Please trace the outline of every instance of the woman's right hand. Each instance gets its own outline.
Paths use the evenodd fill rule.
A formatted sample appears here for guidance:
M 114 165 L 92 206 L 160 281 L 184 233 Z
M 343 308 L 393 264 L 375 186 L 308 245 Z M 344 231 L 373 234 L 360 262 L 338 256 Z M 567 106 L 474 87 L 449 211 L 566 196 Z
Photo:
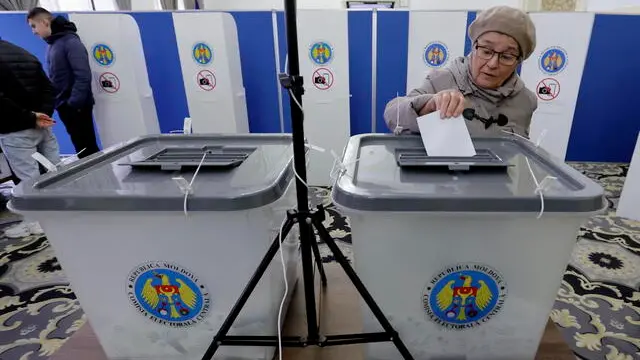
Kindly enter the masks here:
M 440 111 L 440 115 L 442 119 L 446 118 L 457 117 L 461 115 L 464 109 L 464 105 L 465 99 L 463 94 L 459 90 L 453 89 L 448 90 L 444 90 L 437 93 L 426 103 L 420 111 L 418 115 L 422 116 L 436 111 Z

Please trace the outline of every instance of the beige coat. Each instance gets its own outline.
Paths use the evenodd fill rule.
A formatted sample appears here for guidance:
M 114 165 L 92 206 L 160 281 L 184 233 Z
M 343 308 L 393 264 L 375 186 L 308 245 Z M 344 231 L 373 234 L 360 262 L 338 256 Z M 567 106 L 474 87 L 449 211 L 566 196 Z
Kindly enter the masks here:
M 476 114 L 484 118 L 497 117 L 502 114 L 508 117 L 508 124 L 502 128 L 494 124 L 487 129 L 480 120 L 465 121 L 472 137 L 494 136 L 502 134 L 502 130 L 513 132 L 528 137 L 532 115 L 537 107 L 537 97 L 533 92 L 526 88 L 523 81 L 516 73 L 506 81 L 503 86 L 495 90 L 481 89 L 471 82 L 469 68 L 469 58 L 461 57 L 456 59 L 447 68 L 434 70 L 427 75 L 421 87 L 412 90 L 407 96 L 395 98 L 387 104 L 384 114 L 385 121 L 390 130 L 397 134 L 406 133 L 419 133 L 417 122 L 417 113 L 438 91 L 456 89 L 461 91 L 465 98 L 465 108 L 475 108 Z

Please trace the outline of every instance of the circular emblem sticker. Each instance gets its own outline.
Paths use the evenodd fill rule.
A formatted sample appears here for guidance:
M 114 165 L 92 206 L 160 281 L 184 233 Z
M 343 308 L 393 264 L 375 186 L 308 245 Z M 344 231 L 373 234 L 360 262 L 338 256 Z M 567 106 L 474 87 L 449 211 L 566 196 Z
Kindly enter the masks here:
M 318 65 L 326 65 L 332 60 L 334 51 L 330 44 L 321 41 L 315 43 L 311 46 L 309 51 L 310 57 L 313 62 Z
M 544 50 L 539 60 L 539 64 L 541 71 L 547 74 L 552 75 L 558 74 L 566 68 L 568 60 L 567 53 L 563 48 L 559 47 L 551 47 Z
M 445 328 L 457 330 L 462 330 L 479 326 L 488 321 L 502 310 L 506 296 L 506 285 L 503 278 L 494 268 L 481 264 L 469 263 L 467 264 L 458 264 L 445 269 L 434 277 L 425 287 L 423 293 L 423 306 L 429 319 Z
M 107 67 L 112 65 L 115 60 L 115 56 L 113 51 L 108 45 L 100 43 L 95 45 L 92 50 L 92 55 L 94 59 L 99 65 Z
M 439 68 L 445 65 L 448 59 L 448 49 L 445 44 L 437 41 L 428 44 L 425 48 L 424 53 L 424 60 L 427 65 L 434 68 Z
M 192 272 L 174 263 L 158 261 L 142 264 L 131 272 L 128 278 L 127 291 L 130 302 L 139 312 L 149 319 L 159 324 L 171 327 L 186 327 L 196 324 L 205 318 L 210 308 L 210 298 L 206 288 Z
M 212 62 L 213 58 L 213 53 L 211 47 L 207 44 L 203 42 L 199 42 L 194 45 L 192 51 L 193 59 L 200 65 L 207 65 Z

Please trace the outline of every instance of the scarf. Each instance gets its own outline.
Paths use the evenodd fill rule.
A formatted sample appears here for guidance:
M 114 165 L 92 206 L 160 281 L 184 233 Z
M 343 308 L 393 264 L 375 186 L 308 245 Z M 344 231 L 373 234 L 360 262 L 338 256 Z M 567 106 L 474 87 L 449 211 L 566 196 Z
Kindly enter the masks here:
M 472 95 L 475 97 L 481 98 L 492 104 L 496 105 L 506 98 L 514 96 L 526 87 L 524 83 L 515 71 L 512 76 L 507 79 L 503 85 L 496 89 L 488 89 L 477 86 L 472 79 L 470 65 L 471 61 L 470 56 L 466 57 L 459 57 L 455 59 L 449 69 L 453 76 L 461 92 L 465 95 Z

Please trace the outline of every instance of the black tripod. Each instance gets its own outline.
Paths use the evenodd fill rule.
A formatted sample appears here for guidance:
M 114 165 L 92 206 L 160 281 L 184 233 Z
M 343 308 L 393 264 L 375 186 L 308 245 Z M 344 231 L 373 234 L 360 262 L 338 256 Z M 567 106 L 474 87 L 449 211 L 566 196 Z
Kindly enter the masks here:
M 220 346 L 278 346 L 278 338 L 274 336 L 231 336 L 227 335 L 237 317 L 279 250 L 280 240 L 285 238 L 295 224 L 299 225 L 301 254 L 308 331 L 306 336 L 282 337 L 282 347 L 331 346 L 392 341 L 405 360 L 414 360 L 400 338 L 336 244 L 323 224 L 325 214 L 322 205 L 312 210 L 308 203 L 308 190 L 306 186 L 305 141 L 302 109 L 295 105 L 296 100 L 302 105 L 303 79 L 299 74 L 296 10 L 296 0 L 285 0 L 285 11 L 290 74 L 280 74 L 281 84 L 290 92 L 294 162 L 294 169 L 301 179 L 296 179 L 297 201 L 297 210 L 289 210 L 284 225 L 270 247 L 204 355 L 201 360 L 211 360 Z M 313 253 L 315 258 L 323 286 L 326 286 L 326 280 L 315 235 L 315 227 L 321 240 L 326 243 L 345 272 L 384 329 L 384 332 L 320 336 L 316 312 Z

